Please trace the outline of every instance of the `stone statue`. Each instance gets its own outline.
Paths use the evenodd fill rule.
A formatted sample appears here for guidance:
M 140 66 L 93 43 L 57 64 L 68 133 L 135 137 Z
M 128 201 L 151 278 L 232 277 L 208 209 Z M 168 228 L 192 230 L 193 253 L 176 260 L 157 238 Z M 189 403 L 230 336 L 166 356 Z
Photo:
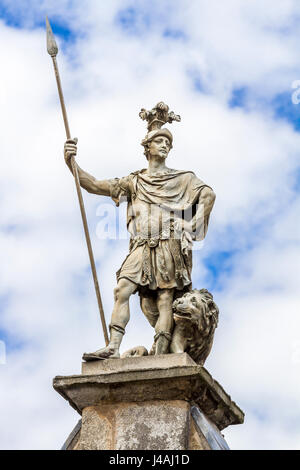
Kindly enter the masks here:
M 175 328 L 172 308 L 174 300 L 192 289 L 191 273 L 192 269 L 192 243 L 205 237 L 208 226 L 209 218 L 215 199 L 214 191 L 191 171 L 174 170 L 166 166 L 166 160 L 173 143 L 173 137 L 170 131 L 162 126 L 173 121 L 180 121 L 180 117 L 171 112 L 166 104 L 160 102 L 151 111 L 141 110 L 140 117 L 148 122 L 148 132 L 142 142 L 144 153 L 148 162 L 148 168 L 137 171 L 125 177 L 106 180 L 98 180 L 77 166 L 78 173 L 81 187 L 91 193 L 111 197 L 117 205 L 124 200 L 128 203 L 127 216 L 127 226 L 131 237 L 128 255 L 117 273 L 117 285 L 114 291 L 115 301 L 110 324 L 110 338 L 108 346 L 91 353 L 86 353 L 82 356 L 85 361 L 120 357 L 119 348 L 130 316 L 129 307 L 129 299 L 132 294 L 139 292 L 142 310 L 155 330 L 154 344 L 152 352 L 156 354 L 165 354 L 169 352 L 177 352 L 184 346 L 180 336 L 179 317 L 175 315 Z M 65 144 L 64 153 L 66 162 L 72 172 L 71 158 L 77 154 L 77 140 L 68 139 Z
M 82 374 L 54 377 L 53 386 L 82 416 L 62 448 L 69 450 L 226 450 L 228 446 L 220 431 L 229 425 L 243 422 L 244 414 L 205 369 L 195 366 L 195 362 L 202 365 L 209 354 L 218 320 L 218 309 L 207 289 L 192 289 L 192 243 L 205 237 L 215 196 L 211 188 L 189 171 L 179 171 L 166 167 L 166 160 L 173 143 L 172 133 L 162 126 L 181 119 L 170 110 L 162 101 L 149 111 L 142 109 L 139 116 L 148 123 L 148 132 L 142 142 L 149 167 L 124 177 L 100 181 L 81 169 L 76 163 L 77 139 L 72 140 L 56 57 L 58 49 L 48 18 L 46 18 L 47 38 L 47 49 L 53 64 L 67 141 L 64 150 L 65 160 L 74 178 L 106 347 L 83 355 Z M 127 202 L 127 227 L 130 234 L 129 253 L 117 273 L 117 284 L 110 328 L 110 340 L 108 335 L 82 194 L 81 187 L 92 193 L 111 197 L 118 205 L 123 200 Z M 138 346 L 123 354 L 124 359 L 117 360 L 120 356 L 119 349 L 129 318 L 129 297 L 137 291 L 140 296 L 141 309 L 156 332 L 150 353 L 157 356 L 131 358 L 127 356 L 149 356 L 145 347 Z
M 218 323 L 219 309 L 213 300 L 213 296 L 205 289 L 198 290 L 194 289 L 181 297 L 174 301 L 173 306 L 175 327 L 174 328 L 170 350 L 173 353 L 180 353 L 187 352 L 197 364 L 203 365 L 210 352 L 213 343 L 214 333 Z

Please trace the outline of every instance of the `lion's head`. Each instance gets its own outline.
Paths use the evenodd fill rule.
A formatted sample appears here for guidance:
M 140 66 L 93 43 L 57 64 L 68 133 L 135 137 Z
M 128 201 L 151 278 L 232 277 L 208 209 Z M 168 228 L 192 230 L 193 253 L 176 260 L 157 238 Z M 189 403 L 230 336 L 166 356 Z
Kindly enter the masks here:
M 186 350 L 196 362 L 203 364 L 210 351 L 212 345 L 214 332 L 218 322 L 219 309 L 213 300 L 213 296 L 205 289 L 198 290 L 194 289 L 173 302 L 173 315 L 178 334 L 182 335 L 186 343 Z

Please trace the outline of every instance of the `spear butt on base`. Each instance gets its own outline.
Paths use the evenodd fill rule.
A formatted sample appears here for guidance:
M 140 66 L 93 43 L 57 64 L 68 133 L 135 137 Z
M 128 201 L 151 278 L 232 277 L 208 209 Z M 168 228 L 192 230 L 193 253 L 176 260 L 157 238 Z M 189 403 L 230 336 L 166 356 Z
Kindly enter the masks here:
M 102 325 L 105 342 L 107 347 L 109 342 L 105 318 L 101 297 L 95 264 L 86 215 L 80 184 L 77 167 L 74 156 L 71 156 L 71 163 L 72 171 L 75 180 L 76 188 L 85 235 L 89 256 L 94 283 L 98 306 Z M 63 117 L 67 139 L 71 139 L 71 135 L 65 105 L 60 77 L 56 57 L 58 49 L 49 21 L 47 16 L 46 18 L 47 40 L 47 51 L 52 58 L 55 74 L 59 96 Z

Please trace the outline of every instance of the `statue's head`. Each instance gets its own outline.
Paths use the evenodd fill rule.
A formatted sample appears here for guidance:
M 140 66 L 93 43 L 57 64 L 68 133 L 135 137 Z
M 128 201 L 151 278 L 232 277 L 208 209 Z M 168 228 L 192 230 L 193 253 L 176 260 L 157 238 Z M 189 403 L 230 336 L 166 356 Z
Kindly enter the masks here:
M 148 133 L 144 139 L 143 138 L 142 144 L 144 147 L 144 153 L 147 159 L 150 157 L 148 156 L 158 154 L 167 159 L 168 154 L 172 147 L 173 137 L 171 133 L 168 129 L 158 129 L 160 130 L 155 130 Z
M 148 133 L 140 144 L 144 146 L 144 153 L 148 159 L 152 152 L 161 152 L 162 157 L 165 149 L 167 152 L 165 159 L 172 147 L 173 137 L 170 131 L 165 128 L 160 128 L 167 122 L 172 123 L 173 120 L 179 121 L 181 120 L 180 116 L 174 114 L 174 112 L 169 113 L 169 107 L 161 101 L 150 111 L 146 111 L 143 107 L 139 115 L 140 117 L 148 122 Z

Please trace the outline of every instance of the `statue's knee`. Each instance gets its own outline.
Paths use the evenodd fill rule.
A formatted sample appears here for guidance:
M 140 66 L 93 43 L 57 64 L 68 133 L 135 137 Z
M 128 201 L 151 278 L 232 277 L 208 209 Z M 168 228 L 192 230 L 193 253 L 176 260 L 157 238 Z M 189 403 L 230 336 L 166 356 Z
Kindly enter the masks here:
M 130 294 L 128 291 L 126 284 L 127 283 L 119 283 L 117 287 L 114 290 L 114 298 L 115 302 L 121 302 L 121 303 L 125 302 L 129 300 Z
M 116 302 L 118 299 L 120 290 L 119 287 L 116 287 L 113 292 L 114 296 L 114 301 Z

